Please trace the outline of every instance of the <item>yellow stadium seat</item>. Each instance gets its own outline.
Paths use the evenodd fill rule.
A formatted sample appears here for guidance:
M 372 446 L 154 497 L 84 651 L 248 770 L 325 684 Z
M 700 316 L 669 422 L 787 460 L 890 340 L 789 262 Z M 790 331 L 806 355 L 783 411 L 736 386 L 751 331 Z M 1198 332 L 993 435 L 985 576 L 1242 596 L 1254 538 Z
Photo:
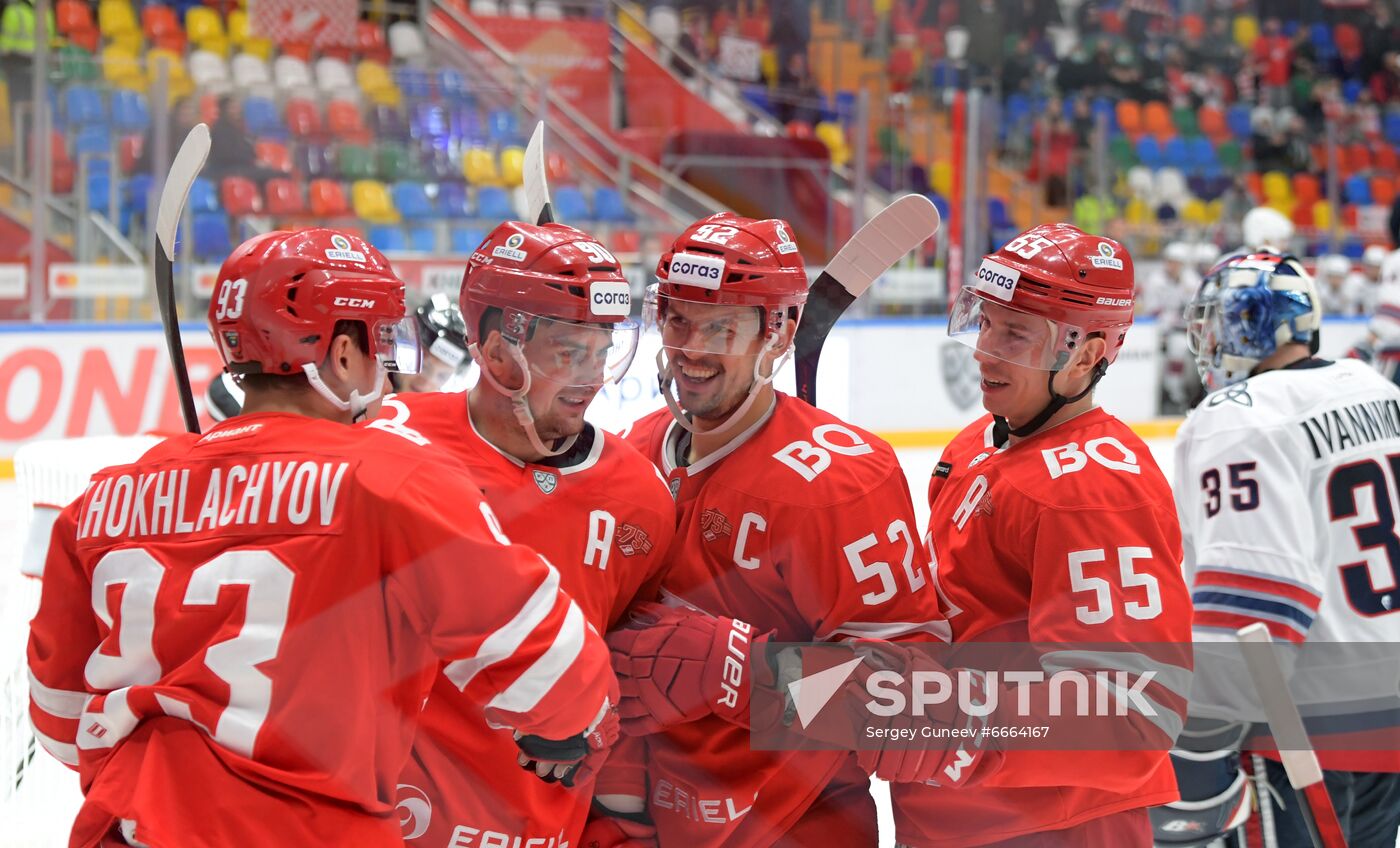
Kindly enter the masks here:
M 110 45 L 103 48 L 101 61 L 105 80 L 119 87 L 132 87 L 133 84 L 145 85 L 145 75 L 136 53 L 122 46 Z
M 204 6 L 196 6 L 187 10 L 185 22 L 188 40 L 201 48 L 223 55 L 227 53 L 228 41 L 222 20 L 216 11 Z
M 140 28 L 134 11 L 128 0 L 102 0 L 98 8 L 98 19 L 99 29 L 103 36 L 110 39 L 122 34 L 132 32 L 140 33 Z
M 1245 50 L 1250 50 L 1259 36 L 1259 24 L 1257 18 L 1250 15 L 1240 15 L 1235 18 L 1233 24 L 1233 36 L 1236 43 Z
M 778 61 L 776 51 L 770 47 L 766 47 L 761 50 L 760 57 L 760 70 L 762 79 L 771 85 L 776 85 L 778 80 L 779 74 Z
M 1194 225 L 1206 225 L 1208 216 L 1207 205 L 1202 200 L 1193 198 L 1184 205 L 1182 212 L 1182 217 L 1186 223 Z
M 930 170 L 930 188 L 937 194 L 946 198 L 951 195 L 952 179 L 952 166 L 948 160 L 936 160 Z
M 514 188 L 521 185 L 523 181 L 523 169 L 524 149 L 517 147 L 507 147 L 500 153 L 500 172 L 502 183 L 506 188 Z
M 364 60 L 359 63 L 356 69 L 356 79 L 358 87 L 363 91 L 371 102 L 379 105 L 398 106 L 402 100 L 401 92 L 384 65 L 370 60 Z
M 379 224 L 398 224 L 401 219 L 398 211 L 394 206 L 387 186 L 378 180 L 358 180 L 352 184 L 352 203 L 356 216 L 370 223 Z
M 1207 224 L 1213 225 L 1219 222 L 1223 216 L 1223 202 L 1218 199 L 1212 201 L 1207 204 Z
M 1314 227 L 1319 230 L 1328 230 L 1332 227 L 1334 218 L 1332 206 L 1328 200 L 1317 200 L 1313 206 L 1313 211 Z
M 624 2 L 618 11 L 617 18 L 617 25 L 619 30 L 629 35 L 638 42 L 648 46 L 652 44 L 651 34 L 645 25 L 646 13 L 641 4 L 634 2 Z
M 1135 197 L 1128 203 L 1126 211 L 1126 217 L 1130 224 L 1141 225 L 1149 223 L 1153 221 L 1155 217 L 1151 208 L 1147 202 L 1141 198 Z
M 131 52 L 138 54 L 142 52 L 143 40 L 141 32 L 137 30 L 132 30 L 117 34 L 108 39 L 108 44 L 119 46 Z
M 1267 204 L 1291 210 L 1292 205 L 1292 184 L 1287 174 L 1277 171 L 1269 171 L 1262 176 L 1261 185 Z
M 489 150 L 482 148 L 471 148 L 464 152 L 462 159 L 463 174 L 468 183 L 475 185 L 499 185 L 500 177 L 497 172 L 495 159 Z
M 814 129 L 815 136 L 824 143 L 828 149 L 833 165 L 842 167 L 849 159 L 851 154 L 842 128 L 837 122 L 821 122 Z
M 241 45 L 242 52 L 262 58 L 265 61 L 271 62 L 273 58 L 274 46 L 273 42 L 269 39 L 265 38 L 248 36 Z
M 230 11 L 227 20 L 227 37 L 231 44 L 241 47 L 249 40 L 249 34 L 247 13 L 242 9 L 235 9 Z

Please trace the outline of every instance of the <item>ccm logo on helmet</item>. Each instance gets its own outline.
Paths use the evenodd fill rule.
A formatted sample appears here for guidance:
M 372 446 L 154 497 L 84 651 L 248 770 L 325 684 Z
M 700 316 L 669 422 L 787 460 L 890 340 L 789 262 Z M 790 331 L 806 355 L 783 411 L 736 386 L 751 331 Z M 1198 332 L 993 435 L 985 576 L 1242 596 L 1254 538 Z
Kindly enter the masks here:
M 369 309 L 374 307 L 376 301 L 368 299 L 341 297 L 336 297 L 332 300 L 334 306 Z
M 725 261 L 719 257 L 685 253 L 673 254 L 668 272 L 668 282 L 672 284 L 689 285 L 712 290 L 719 289 L 725 274 Z
M 631 306 L 631 297 L 628 283 L 599 281 L 590 284 L 589 293 L 589 307 L 592 314 L 599 316 L 626 316 L 630 314 Z
M 975 275 L 977 289 L 992 295 L 1004 301 L 1011 301 L 1020 276 L 1019 271 L 989 258 L 984 258 Z

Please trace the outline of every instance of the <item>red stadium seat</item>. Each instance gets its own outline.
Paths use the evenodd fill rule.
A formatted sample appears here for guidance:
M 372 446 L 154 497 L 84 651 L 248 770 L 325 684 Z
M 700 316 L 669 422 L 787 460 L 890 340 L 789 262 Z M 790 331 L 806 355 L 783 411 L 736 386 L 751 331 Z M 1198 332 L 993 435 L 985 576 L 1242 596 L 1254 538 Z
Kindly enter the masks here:
M 284 173 L 290 173 L 292 169 L 291 156 L 285 144 L 275 140 L 264 139 L 256 142 L 255 147 L 256 158 L 259 164 L 266 168 Z
M 1346 163 L 1341 170 L 1348 175 L 1371 169 L 1372 165 L 1370 146 L 1359 142 L 1346 146 L 1343 151 L 1343 157 Z
M 291 179 L 270 179 L 266 185 L 266 210 L 268 214 L 278 216 L 296 216 L 306 214 L 306 205 L 303 199 L 302 187 L 299 183 Z
M 1354 61 L 1362 56 L 1363 48 L 1363 41 L 1361 33 L 1356 27 L 1350 24 L 1343 23 L 1333 27 L 1333 41 L 1341 58 L 1348 61 Z
M 1389 176 L 1379 175 L 1372 177 L 1370 183 L 1373 204 L 1389 207 L 1393 202 L 1396 194 L 1396 187 L 1394 179 Z
M 1215 107 L 1204 105 L 1199 109 L 1197 117 L 1200 132 L 1217 144 L 1230 136 L 1230 132 L 1223 111 Z
M 142 29 L 147 38 L 157 47 L 171 50 L 180 54 L 184 53 L 186 42 L 184 29 L 173 9 L 164 5 L 153 4 L 142 7 L 141 14 Z
M 317 179 L 310 184 L 309 203 L 312 214 L 319 218 L 338 218 L 348 216 L 349 209 L 344 190 L 338 182 L 327 179 Z
M 1294 225 L 1299 228 L 1311 228 L 1315 226 L 1314 203 L 1310 202 L 1299 201 L 1295 206 L 1290 217 Z
M 548 153 L 546 157 L 546 170 L 550 182 L 560 184 L 571 184 L 574 180 L 572 171 L 566 159 L 558 153 Z
M 1264 198 L 1262 186 L 1262 176 L 1256 171 L 1250 171 L 1245 173 L 1244 177 L 1246 188 L 1253 202 L 1256 204 L 1262 203 Z
M 1128 136 L 1135 139 L 1144 131 L 1143 122 L 1142 106 L 1138 101 L 1124 99 L 1118 102 L 1116 108 L 1116 115 L 1119 128 Z
M 636 253 L 640 251 L 640 234 L 634 230 L 618 230 L 613 232 L 608 244 L 616 253 Z
M 1316 176 L 1306 173 L 1295 173 L 1292 179 L 1292 189 L 1295 199 L 1301 204 L 1305 204 L 1309 206 L 1321 197 L 1320 183 Z
M 52 169 L 51 187 L 53 192 L 57 194 L 68 194 L 73 190 L 75 177 L 75 166 L 68 153 L 65 136 L 60 132 L 56 130 L 51 134 L 51 147 Z
M 145 138 L 140 134 L 123 136 L 118 143 L 119 167 L 122 173 L 128 174 L 132 172 L 142 153 Z
M 368 136 L 359 110 L 355 103 L 341 100 L 332 100 L 327 108 L 327 130 L 339 140 L 355 142 L 367 140 Z
M 228 215 L 235 216 L 260 213 L 262 204 L 256 185 L 250 180 L 244 177 L 231 176 L 224 178 L 221 184 L 221 202 Z
M 1396 150 L 1388 144 L 1380 143 L 1374 151 L 1374 166 L 1379 172 L 1393 174 L 1400 170 L 1400 156 L 1397 156 Z
M 55 25 L 60 35 L 70 36 L 74 33 L 90 30 L 96 32 L 97 28 L 90 5 L 82 0 L 59 0 L 56 7 L 56 18 Z
M 371 60 L 387 66 L 391 63 L 392 57 L 387 42 L 383 26 L 376 21 L 360 20 L 356 26 L 356 50 L 362 60 Z
M 315 104 L 311 101 L 303 98 L 294 98 L 287 102 L 285 112 L 285 120 L 288 127 L 293 136 L 299 138 L 313 137 L 319 135 L 322 130 L 320 115 Z
M 1144 105 L 1142 112 L 1143 129 L 1148 133 L 1156 137 L 1161 143 L 1176 135 L 1176 131 L 1168 105 L 1161 101 L 1151 101 Z

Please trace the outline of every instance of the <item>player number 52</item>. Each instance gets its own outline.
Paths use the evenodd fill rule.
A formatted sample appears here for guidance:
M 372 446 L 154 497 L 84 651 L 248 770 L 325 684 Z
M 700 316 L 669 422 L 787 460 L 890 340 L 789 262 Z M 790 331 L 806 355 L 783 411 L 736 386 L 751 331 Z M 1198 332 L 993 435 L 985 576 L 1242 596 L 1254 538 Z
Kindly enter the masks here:
M 863 603 L 872 606 L 881 604 L 894 597 L 899 589 L 890 563 L 882 560 L 868 561 L 864 559 L 865 554 L 880 543 L 876 533 L 872 532 L 845 546 L 843 551 L 857 581 L 879 580 L 879 589 L 862 594 Z M 907 524 L 901 519 L 895 519 L 886 529 L 885 535 L 888 542 L 904 541 L 902 567 L 910 592 L 916 592 L 926 584 L 927 580 L 921 569 L 914 565 L 915 545 Z
M 1124 613 L 1130 618 L 1137 620 L 1152 620 L 1162 613 L 1161 595 L 1158 580 L 1154 575 L 1136 571 L 1134 565 L 1139 560 L 1149 560 L 1153 554 L 1149 547 L 1119 547 L 1116 553 L 1119 591 L 1115 594 L 1111 579 L 1086 573 L 1086 567 L 1101 572 L 1108 559 L 1104 549 L 1075 550 L 1068 554 L 1068 566 L 1072 590 L 1077 594 L 1083 592 L 1092 593 L 1088 604 L 1077 606 L 1075 612 L 1077 620 L 1086 625 L 1097 625 L 1108 621 L 1115 615 L 1116 607 L 1114 594 L 1122 595 L 1124 590 L 1141 588 L 1143 600 L 1125 601 L 1119 598 Z

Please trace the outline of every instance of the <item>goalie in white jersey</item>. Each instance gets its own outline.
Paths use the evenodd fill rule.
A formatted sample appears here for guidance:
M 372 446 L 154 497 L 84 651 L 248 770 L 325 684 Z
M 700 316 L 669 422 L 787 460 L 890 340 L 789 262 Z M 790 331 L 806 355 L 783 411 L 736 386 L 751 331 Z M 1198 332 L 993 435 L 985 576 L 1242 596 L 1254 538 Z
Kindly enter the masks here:
M 1153 811 L 1158 844 L 1195 845 L 1240 826 L 1249 815 L 1248 787 L 1240 766 L 1239 748 L 1269 750 L 1248 723 L 1261 721 L 1247 675 L 1223 658 L 1237 628 L 1263 621 L 1276 643 L 1291 644 L 1292 688 L 1323 766 L 1328 787 L 1351 846 L 1394 846 L 1400 824 L 1400 695 L 1400 664 L 1388 642 L 1400 642 L 1400 392 L 1400 388 L 1360 362 L 1317 359 L 1322 314 L 1316 288 L 1299 261 L 1265 250 L 1228 257 L 1208 274 L 1187 313 L 1190 345 L 1209 393 L 1178 433 L 1174 483 L 1183 535 L 1185 576 L 1193 594 L 1197 666 L 1188 725 L 1174 755 L 1184 801 Z M 1251 827 L 1271 831 L 1280 848 L 1312 845 L 1280 763 L 1266 758 L 1254 764 L 1275 790 Z

